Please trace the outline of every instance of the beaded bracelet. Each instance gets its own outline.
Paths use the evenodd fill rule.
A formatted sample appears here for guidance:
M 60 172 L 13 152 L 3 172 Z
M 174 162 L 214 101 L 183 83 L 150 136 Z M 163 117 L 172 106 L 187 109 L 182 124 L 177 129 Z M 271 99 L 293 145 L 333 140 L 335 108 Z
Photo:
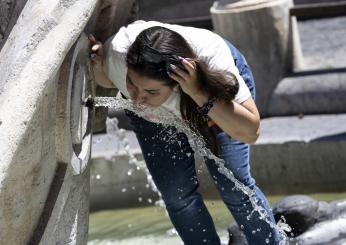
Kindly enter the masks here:
M 206 103 L 202 106 L 201 107 L 197 107 L 198 112 L 202 115 L 205 120 L 208 120 L 208 113 L 212 107 L 214 102 L 215 102 L 217 98 L 215 97 L 210 97 Z

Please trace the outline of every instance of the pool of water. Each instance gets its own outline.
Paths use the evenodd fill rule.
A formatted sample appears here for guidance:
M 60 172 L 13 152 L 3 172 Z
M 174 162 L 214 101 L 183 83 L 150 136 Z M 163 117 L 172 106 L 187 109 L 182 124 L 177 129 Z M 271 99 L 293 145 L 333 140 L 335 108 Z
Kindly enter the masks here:
M 88 245 L 150 245 L 154 244 L 179 245 L 183 244 L 178 236 L 171 233 L 172 225 L 164 210 L 159 207 L 152 206 L 127 209 L 120 209 L 100 211 L 91 213 L 89 217 L 89 238 Z M 206 205 L 213 218 L 217 230 L 223 242 L 227 243 L 228 239 L 227 226 L 234 221 L 231 215 L 221 200 L 207 200 Z M 310 195 L 313 199 L 324 201 L 329 201 L 342 199 L 346 199 L 346 192 L 344 193 L 322 193 Z M 268 196 L 271 205 L 284 197 L 283 196 Z

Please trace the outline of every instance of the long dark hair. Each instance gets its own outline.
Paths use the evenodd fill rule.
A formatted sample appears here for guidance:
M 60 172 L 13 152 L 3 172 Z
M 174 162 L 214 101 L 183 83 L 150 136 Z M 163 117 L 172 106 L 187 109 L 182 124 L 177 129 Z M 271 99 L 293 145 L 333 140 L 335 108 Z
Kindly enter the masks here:
M 195 54 L 185 39 L 179 34 L 167 28 L 159 26 L 155 26 L 144 30 L 139 34 L 128 50 L 126 60 L 128 68 L 133 70 L 143 76 L 162 81 L 167 86 L 173 87 L 179 83 L 169 77 L 167 73 L 167 64 L 170 60 L 174 61 L 174 57 L 179 56 L 192 59 L 196 62 L 198 75 L 202 90 L 208 92 L 209 95 L 215 97 L 219 100 L 228 103 L 234 98 L 239 88 L 238 80 L 231 74 L 225 76 L 227 71 L 218 71 L 209 69 L 207 63 L 199 59 Z M 188 122 L 191 129 L 203 136 L 207 146 L 213 153 L 218 155 L 218 148 L 215 135 L 209 126 L 207 122 L 200 114 L 197 109 L 198 106 L 192 98 L 182 91 L 179 86 L 181 96 L 180 109 L 183 118 Z M 160 55 L 155 55 L 155 52 L 162 55 L 160 60 Z M 154 51 L 154 55 L 151 55 Z

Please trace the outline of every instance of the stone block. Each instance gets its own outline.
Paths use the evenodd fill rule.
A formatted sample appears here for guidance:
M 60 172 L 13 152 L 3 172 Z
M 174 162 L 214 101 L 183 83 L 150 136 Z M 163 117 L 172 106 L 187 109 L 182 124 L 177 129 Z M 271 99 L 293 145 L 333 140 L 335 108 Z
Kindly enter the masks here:
M 294 46 L 292 42 L 296 42 L 298 33 L 294 30 L 295 26 L 294 24 L 295 20 L 290 17 L 289 10 L 293 5 L 292 0 L 244 0 L 229 4 L 220 6 L 216 2 L 210 10 L 213 24 L 215 32 L 219 34 L 226 39 L 231 41 L 245 56 L 253 72 L 256 83 L 257 96 L 256 101 L 262 115 L 266 115 L 269 99 L 278 82 L 292 70 L 292 56 L 298 60 L 300 56 L 299 46 Z
M 346 71 L 342 72 L 329 72 L 320 73 L 316 72 L 306 73 L 305 75 L 288 77 L 279 82 L 272 95 L 271 96 L 268 107 L 268 116 L 279 116 L 305 114 L 321 114 L 344 113 L 346 112 L 346 82 L 345 84 L 346 76 Z

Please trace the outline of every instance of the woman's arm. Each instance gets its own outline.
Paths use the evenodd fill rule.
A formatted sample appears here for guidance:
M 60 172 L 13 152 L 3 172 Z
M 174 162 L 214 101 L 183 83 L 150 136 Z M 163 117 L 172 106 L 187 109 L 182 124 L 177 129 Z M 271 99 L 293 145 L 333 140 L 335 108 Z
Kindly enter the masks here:
M 256 106 L 252 98 L 251 97 L 240 104 L 234 101 L 226 102 L 220 101 L 216 101 L 210 110 L 208 116 L 224 131 L 233 138 L 246 143 L 254 143 L 257 139 L 259 135 L 260 116 Z M 171 68 L 175 71 L 170 73 L 171 78 L 177 81 L 181 87 L 183 91 L 187 94 L 196 102 L 198 106 L 202 106 L 207 102 L 210 95 L 206 92 L 204 92 L 200 89 L 198 79 L 196 68 L 196 64 L 192 61 L 187 59 L 182 59 L 182 62 L 188 73 L 176 67 Z
M 112 81 L 108 79 L 108 78 L 105 73 L 104 73 L 102 64 L 96 64 L 93 66 L 94 70 L 93 68 L 96 83 L 102 87 L 107 88 L 115 88 L 115 87 Z
M 259 136 L 260 118 L 259 113 L 255 104 L 251 97 L 239 105 L 237 102 L 232 101 L 228 102 L 216 101 L 213 106 L 209 111 L 208 115 L 221 129 L 233 138 L 243 142 L 251 144 L 256 142 L 256 141 Z M 190 95 L 193 100 L 200 106 L 201 106 L 208 101 L 209 95 L 200 92 L 195 94 Z

